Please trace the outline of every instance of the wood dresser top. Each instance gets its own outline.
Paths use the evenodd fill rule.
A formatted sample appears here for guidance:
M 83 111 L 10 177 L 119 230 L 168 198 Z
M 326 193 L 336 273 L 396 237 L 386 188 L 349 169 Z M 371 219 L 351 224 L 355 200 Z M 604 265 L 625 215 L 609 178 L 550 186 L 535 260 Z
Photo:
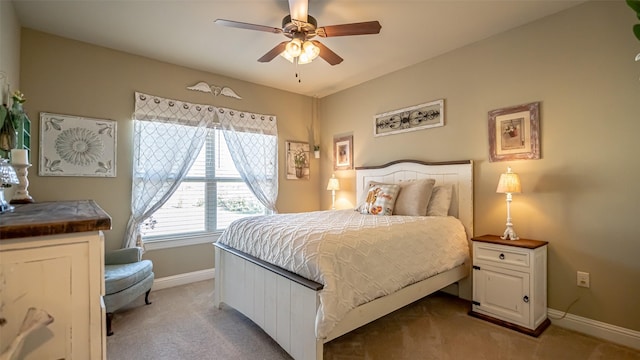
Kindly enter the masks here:
M 82 200 L 78 201 L 68 201 L 46 202 L 16 205 L 14 211 L 0 214 L 0 240 L 70 233 L 95 231 L 111 229 L 111 217 L 92 200 Z

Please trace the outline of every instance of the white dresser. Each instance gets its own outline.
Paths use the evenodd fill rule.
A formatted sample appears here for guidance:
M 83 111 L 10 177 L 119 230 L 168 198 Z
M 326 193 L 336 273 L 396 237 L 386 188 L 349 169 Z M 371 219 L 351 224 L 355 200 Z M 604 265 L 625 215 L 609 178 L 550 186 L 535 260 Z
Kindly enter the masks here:
M 17 205 L 15 212 L 0 214 L 0 300 L 1 304 L 0 319 L 4 319 L 0 334 L 0 353 L 6 351 L 17 335 L 29 308 L 44 310 L 53 318 L 53 322 L 31 333 L 27 338 L 18 358 L 27 360 L 32 359 L 106 359 L 105 317 L 102 299 L 104 292 L 104 241 L 102 231 L 111 229 L 111 219 L 94 201 L 71 201 Z
M 535 240 L 502 240 L 499 236 L 491 235 L 485 235 L 472 238 L 473 244 L 473 295 L 472 308 L 470 315 L 484 319 L 515 330 L 534 336 L 539 336 L 550 323 L 547 317 L 547 242 Z

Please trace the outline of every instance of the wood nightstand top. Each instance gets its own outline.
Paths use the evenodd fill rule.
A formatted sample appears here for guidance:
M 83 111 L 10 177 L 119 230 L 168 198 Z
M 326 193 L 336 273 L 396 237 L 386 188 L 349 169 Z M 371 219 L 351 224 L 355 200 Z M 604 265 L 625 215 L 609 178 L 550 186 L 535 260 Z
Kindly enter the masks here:
M 493 235 L 483 235 L 481 236 L 475 236 L 470 239 L 473 241 L 477 241 L 498 244 L 502 245 L 519 247 L 523 248 L 534 249 L 548 244 L 548 241 L 543 241 L 527 239 L 511 240 L 504 240 L 499 237 L 501 236 Z

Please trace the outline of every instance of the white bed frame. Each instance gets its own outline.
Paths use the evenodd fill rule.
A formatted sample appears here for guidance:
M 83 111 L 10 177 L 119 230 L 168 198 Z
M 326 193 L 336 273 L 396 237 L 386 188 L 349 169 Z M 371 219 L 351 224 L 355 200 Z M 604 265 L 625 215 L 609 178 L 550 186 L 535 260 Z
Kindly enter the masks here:
M 335 327 L 326 339 L 317 339 L 315 333 L 315 321 L 322 285 L 296 275 L 224 245 L 216 243 L 215 252 L 216 280 L 214 295 L 214 306 L 224 303 L 236 309 L 262 328 L 285 350 L 296 360 L 321 360 L 323 356 L 323 344 L 452 284 L 448 291 L 457 291 L 459 296 L 469 299 L 471 295 L 471 286 L 468 278 L 470 261 L 453 269 L 411 285 L 391 294 L 362 305 L 350 311 Z M 413 179 L 434 178 L 437 184 L 452 184 L 454 191 L 449 215 L 458 217 L 464 225 L 469 240 L 473 233 L 473 161 L 463 161 L 432 163 L 408 160 L 402 160 L 380 166 L 356 168 L 357 200 L 370 180 L 391 183 Z

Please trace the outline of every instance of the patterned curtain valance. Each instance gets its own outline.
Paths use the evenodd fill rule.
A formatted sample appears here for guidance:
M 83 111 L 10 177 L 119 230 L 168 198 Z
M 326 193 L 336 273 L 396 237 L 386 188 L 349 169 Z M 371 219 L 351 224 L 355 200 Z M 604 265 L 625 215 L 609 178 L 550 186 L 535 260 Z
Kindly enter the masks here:
M 216 107 L 209 105 L 193 104 L 191 103 L 154 96 L 138 92 L 135 92 L 135 103 L 134 118 L 137 120 L 155 121 L 177 123 L 184 125 L 199 126 L 203 124 L 208 127 L 214 127 L 217 121 L 216 114 Z
M 134 117 L 136 120 L 149 121 L 156 121 L 178 123 L 185 125 L 199 126 L 204 121 L 207 127 L 214 127 L 219 125 L 221 120 L 232 123 L 236 131 L 267 134 L 277 136 L 276 117 L 272 115 L 266 115 L 246 112 L 225 108 L 220 108 L 210 105 L 197 104 L 176 100 L 168 99 L 139 92 L 135 92 L 135 104 Z
M 276 117 L 271 115 L 265 115 L 243 112 L 226 108 L 217 108 L 219 123 L 225 125 L 224 129 L 231 127 L 236 131 L 255 133 L 277 136 L 277 126 Z

